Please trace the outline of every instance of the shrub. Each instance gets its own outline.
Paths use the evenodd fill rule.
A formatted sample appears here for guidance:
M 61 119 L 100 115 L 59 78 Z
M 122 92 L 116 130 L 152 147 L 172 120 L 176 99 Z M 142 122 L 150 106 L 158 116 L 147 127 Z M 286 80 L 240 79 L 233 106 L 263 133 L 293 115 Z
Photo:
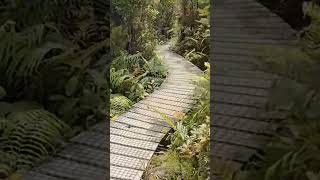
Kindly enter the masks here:
M 124 96 L 120 95 L 112 95 L 110 101 L 110 117 L 112 118 L 123 113 L 129 109 L 133 103 L 131 100 Z

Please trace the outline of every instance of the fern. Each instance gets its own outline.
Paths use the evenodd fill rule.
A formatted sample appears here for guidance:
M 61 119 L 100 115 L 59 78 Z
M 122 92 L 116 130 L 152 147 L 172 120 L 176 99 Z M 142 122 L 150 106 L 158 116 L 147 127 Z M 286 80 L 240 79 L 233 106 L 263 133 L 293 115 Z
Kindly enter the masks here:
M 160 111 L 156 109 L 153 109 L 153 111 L 158 112 L 156 113 L 160 113 L 159 114 L 163 119 L 164 120 L 168 123 L 171 127 L 172 128 L 175 130 L 177 130 L 177 128 L 174 121 L 165 114 Z
M 167 69 L 164 65 L 164 64 L 160 58 L 156 56 L 157 57 L 155 57 L 151 60 L 148 62 L 148 71 L 150 72 L 149 74 L 154 77 L 162 78 L 166 77 L 167 73 Z
M 121 91 L 122 87 L 123 89 L 123 84 L 126 79 L 130 78 L 129 73 L 126 69 L 122 69 L 117 71 L 116 70 L 115 68 L 111 68 L 110 71 L 110 87 L 114 93 Z
M 25 111 L 11 113 L 5 118 L 1 118 L 1 138 L 0 153 L 4 159 L 0 160 L 0 170 L 1 174 L 0 176 L 5 177 L 9 174 L 18 169 L 30 167 L 48 157 L 48 155 L 54 153 L 57 149 L 57 145 L 61 145 L 65 137 L 64 137 L 69 130 L 68 126 L 51 113 L 42 109 L 34 109 Z
M 140 68 L 140 69 L 145 67 L 143 66 L 146 64 L 146 60 L 143 57 L 141 53 L 136 53 L 138 54 L 129 55 L 131 54 L 122 54 L 122 55 L 117 57 L 113 60 L 112 67 L 118 70 L 122 69 L 126 69 L 130 72 L 133 72 L 135 69 Z
M 0 24 L 0 99 L 5 101 L 0 101 L 0 157 L 0 177 L 6 177 L 15 170 L 25 169 L 38 163 L 54 152 L 61 146 L 70 129 L 66 123 L 72 126 L 74 131 L 79 126 L 87 127 L 89 122 L 105 119 L 108 101 L 109 85 L 103 73 L 104 68 L 108 61 L 106 57 L 108 53 L 109 41 L 107 37 L 109 29 L 108 12 L 104 9 L 109 7 L 109 2 L 101 0 L 87 1 L 81 0 L 29 1 L 11 0 L 13 1 L 3 0 L 0 4 L 1 11 Z M 41 104 L 24 102 L 28 98 Z M 47 110 L 42 109 L 43 105 Z
M 320 46 L 320 6 L 313 2 L 305 2 L 303 5 L 303 11 L 305 15 L 307 15 L 311 17 L 311 24 L 303 30 L 303 33 L 301 34 L 302 38 L 301 37 L 302 45 L 311 50 L 313 54 L 315 52 L 319 58 L 320 54 L 320 53 L 316 53 L 316 51 L 319 50 Z
M 112 95 L 110 101 L 110 117 L 112 118 L 116 116 L 120 115 L 129 109 L 133 103 L 131 100 L 124 96 L 120 95 Z
M 0 30 L 0 52 L 1 56 L 0 69 L 1 73 L 5 75 L 5 76 L 1 78 L 5 78 L 9 86 L 13 86 L 22 82 L 18 80 L 22 78 L 23 82 L 37 72 L 38 68 L 47 58 L 47 54 L 55 50 L 63 51 L 67 48 L 63 42 L 62 38 L 57 31 L 48 25 L 39 25 L 28 28 L 21 32 L 15 32 L 15 25 L 9 23 L 2 26 Z M 5 31 L 5 26 L 9 27 L 9 32 Z

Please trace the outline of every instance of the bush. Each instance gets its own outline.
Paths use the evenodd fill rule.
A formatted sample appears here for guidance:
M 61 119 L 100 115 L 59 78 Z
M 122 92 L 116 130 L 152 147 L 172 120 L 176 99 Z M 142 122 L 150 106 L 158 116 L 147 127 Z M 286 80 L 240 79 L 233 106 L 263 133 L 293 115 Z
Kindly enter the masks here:
M 197 9 L 193 9 L 194 5 L 181 5 L 185 8 L 190 6 L 191 7 L 183 10 L 186 12 L 182 13 L 179 23 L 180 23 L 181 28 L 180 30 L 181 32 L 173 50 L 186 58 L 201 69 L 204 70 L 205 68 L 204 62 L 208 62 L 210 50 L 209 45 L 210 30 L 209 19 L 210 14 L 209 11 L 209 1 L 202 1 Z M 189 1 L 183 1 L 185 3 Z
M 110 104 L 110 117 L 112 118 L 123 113 L 129 109 L 133 103 L 131 100 L 124 96 L 120 95 L 111 95 Z

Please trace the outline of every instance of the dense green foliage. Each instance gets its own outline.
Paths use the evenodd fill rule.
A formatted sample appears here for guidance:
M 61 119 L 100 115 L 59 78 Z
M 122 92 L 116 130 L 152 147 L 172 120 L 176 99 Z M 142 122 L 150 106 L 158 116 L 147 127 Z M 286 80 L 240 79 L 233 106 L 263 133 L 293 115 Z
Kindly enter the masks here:
M 106 10 L 110 7 L 108 1 L 98 0 L 85 1 L 81 0 L 32 1 L 4 0 L 0 2 L 1 11 L 0 26 L 0 86 L 1 92 L 0 111 L 1 127 L 0 131 L 1 145 L 0 152 L 1 156 L 0 167 L 0 176 L 5 177 L 16 170 L 27 168 L 44 159 L 58 147 L 69 133 L 73 134 L 95 122 L 104 119 L 107 114 L 108 95 L 109 91 L 108 83 L 105 77 L 107 63 L 109 63 L 107 57 L 109 50 L 109 16 Z M 33 104 L 39 104 L 36 108 Z
M 260 0 L 256 0 L 260 2 L 275 13 L 279 15 L 281 17 L 289 24 L 295 29 L 300 30 L 304 27 L 309 24 L 310 20 L 309 18 L 304 16 L 303 9 L 302 11 L 303 2 L 307 1 L 311 1 L 309 0 Z M 320 1 L 318 0 L 310 0 L 313 2 L 318 3 L 318 5 L 320 5 Z
M 186 0 L 181 0 L 180 5 L 181 10 L 180 17 L 178 22 L 179 26 L 179 30 L 180 32 L 174 50 L 179 54 L 185 57 L 198 67 L 204 70 L 205 68 L 205 62 L 208 62 L 209 58 L 210 49 L 209 45 L 210 35 L 210 19 L 209 21 L 210 13 L 210 1 L 206 0 L 198 0 L 194 1 Z
M 299 38 L 299 45 L 295 47 L 282 49 L 275 48 L 271 49 L 272 53 L 268 53 L 267 57 L 263 59 L 263 63 L 260 67 L 264 70 L 279 74 L 282 78 L 275 83 L 270 101 L 270 110 L 275 111 L 286 111 L 287 117 L 279 122 L 274 122 L 278 128 L 275 130 L 273 140 L 267 145 L 266 154 L 258 163 L 258 167 L 253 168 L 247 167 L 250 171 L 240 173 L 242 179 L 251 180 L 256 180 L 260 179 L 269 180 L 313 180 L 320 179 L 320 122 L 319 120 L 320 116 L 319 112 L 320 104 L 319 84 L 320 66 L 319 61 L 320 55 L 319 51 L 320 37 L 320 7 L 313 3 L 306 3 L 303 10 L 306 15 L 310 16 L 312 20 L 310 25 L 304 29 Z
M 158 12 L 155 19 L 154 24 L 157 33 L 157 37 L 158 41 L 165 41 L 171 39 L 175 34 L 175 26 L 176 18 L 177 14 L 176 13 L 177 5 L 176 0 L 159 0 L 159 4 L 158 2 L 157 7 Z
M 114 1 L 113 6 L 111 38 L 112 50 L 112 59 L 113 59 L 110 70 L 110 89 L 112 94 L 111 97 L 111 117 L 113 118 L 129 109 L 132 104 L 144 98 L 156 88 L 160 86 L 166 76 L 167 71 L 163 63 L 155 54 L 155 48 L 160 39 L 169 38 L 169 37 L 164 30 L 172 26 L 166 21 L 157 22 L 162 18 L 173 10 L 167 11 L 167 10 L 174 1 L 166 0 L 149 2 L 145 0 L 134 1 L 130 0 L 122 0 L 120 1 Z
M 49 154 L 53 153 L 57 150 L 57 146 L 61 146 L 61 143 L 66 135 L 66 132 L 70 131 L 67 125 L 53 114 L 45 110 L 38 105 L 24 102 L 8 103 L 0 102 L 2 108 L 0 114 L 0 157 L 0 177 L 3 178 L 14 172 L 17 169 L 26 168 L 40 162 L 46 158 Z
M 202 76 L 196 77 L 194 81 L 197 86 L 195 97 L 200 100 L 187 115 L 179 114 L 178 112 L 176 119 L 178 119 L 177 125 L 173 125 L 170 123 L 174 130 L 174 132 L 169 135 L 171 144 L 168 150 L 153 157 L 153 159 L 145 175 L 145 179 L 173 179 L 196 180 L 207 179 L 209 176 L 209 169 L 210 131 L 210 96 L 209 92 L 210 86 L 210 66 L 206 62 L 207 69 Z M 163 117 L 169 121 L 168 117 Z

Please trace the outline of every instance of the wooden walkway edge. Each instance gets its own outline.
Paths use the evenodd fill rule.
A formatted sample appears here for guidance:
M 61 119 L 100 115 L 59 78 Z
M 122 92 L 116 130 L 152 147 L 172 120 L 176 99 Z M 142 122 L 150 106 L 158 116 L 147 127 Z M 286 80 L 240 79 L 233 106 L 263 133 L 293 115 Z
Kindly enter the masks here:
M 254 64 L 257 59 L 258 48 L 269 46 L 290 46 L 294 45 L 295 31 L 279 17 L 271 12 L 265 7 L 254 0 L 216 0 L 211 2 L 211 63 L 212 67 L 211 76 L 211 102 L 212 106 L 211 117 L 211 134 L 212 168 L 212 176 L 218 179 L 222 163 L 221 159 L 226 160 L 231 162 L 230 167 L 233 171 L 237 170 L 258 152 L 262 150 L 267 142 L 268 138 L 268 132 L 271 128 L 268 120 L 262 118 L 265 114 L 265 107 L 268 97 L 268 92 L 276 76 L 256 70 Z
M 186 112 L 191 108 L 195 101 L 193 97 L 194 89 L 192 82 L 192 77 L 202 72 L 195 66 L 180 56 L 170 51 L 168 44 L 157 48 L 157 54 L 164 60 L 167 65 L 169 74 L 165 81 L 160 88 L 141 101 L 137 103 L 127 112 L 122 115 L 115 121 L 110 123 L 110 137 L 106 137 L 107 127 L 106 122 L 101 122 L 90 129 L 71 139 L 70 143 L 64 150 L 41 165 L 24 174 L 22 180 L 61 180 L 65 179 L 70 180 L 106 180 L 109 174 L 111 179 L 134 180 L 140 180 L 147 165 L 162 139 L 170 128 L 162 119 L 159 113 L 153 110 L 157 110 L 173 118 L 175 112 Z M 110 153 L 107 150 L 107 138 L 110 138 Z M 107 163 L 107 159 L 110 155 L 110 172 L 108 172 L 109 165 Z

